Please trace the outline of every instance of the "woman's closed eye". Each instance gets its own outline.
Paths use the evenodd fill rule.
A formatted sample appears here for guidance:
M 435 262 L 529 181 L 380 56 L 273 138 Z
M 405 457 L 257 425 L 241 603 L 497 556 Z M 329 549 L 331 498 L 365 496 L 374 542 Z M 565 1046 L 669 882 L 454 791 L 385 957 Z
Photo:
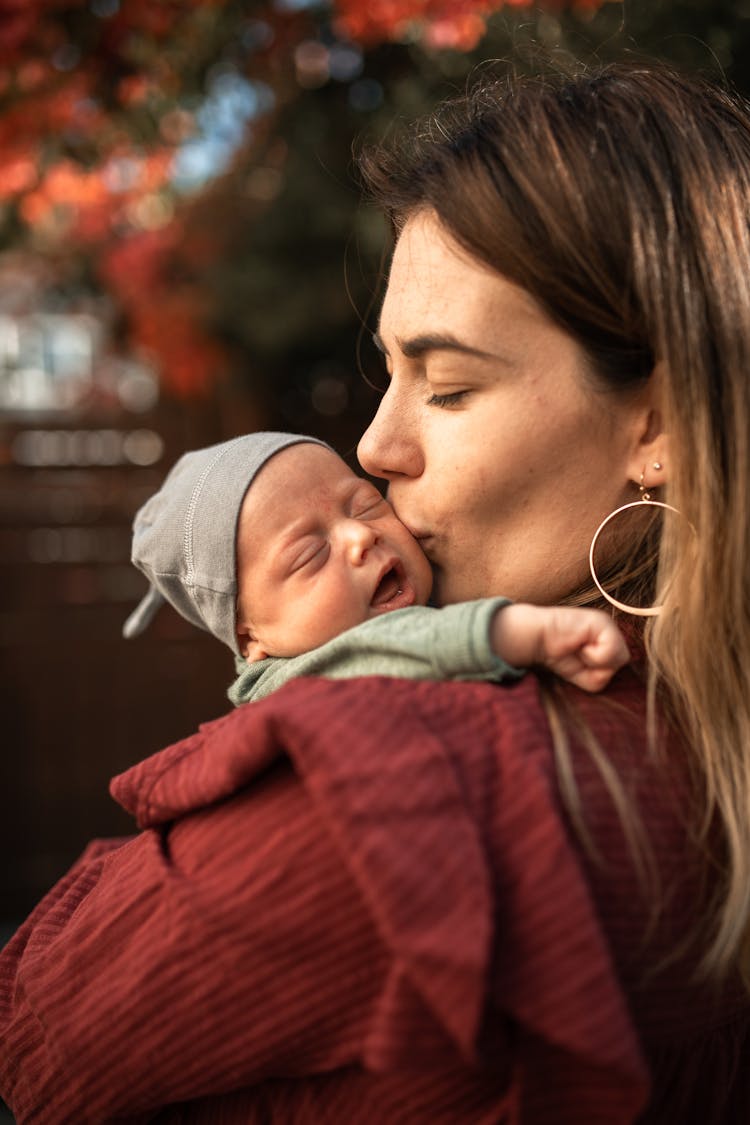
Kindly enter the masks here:
M 469 392 L 465 390 L 441 394 L 434 391 L 427 400 L 427 405 L 442 407 L 450 407 L 460 404 L 463 399 Z

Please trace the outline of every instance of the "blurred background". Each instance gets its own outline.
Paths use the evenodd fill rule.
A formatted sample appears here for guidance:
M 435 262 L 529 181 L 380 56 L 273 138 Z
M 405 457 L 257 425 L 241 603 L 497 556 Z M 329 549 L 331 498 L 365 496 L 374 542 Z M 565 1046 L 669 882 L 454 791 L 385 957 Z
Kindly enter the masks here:
M 145 582 L 128 564 L 133 513 L 183 450 L 263 427 L 317 433 L 349 458 L 376 404 L 380 364 L 371 344 L 387 238 L 381 218 L 360 199 L 353 153 L 463 85 L 489 59 L 530 68 L 542 52 L 556 60 L 616 58 L 629 51 L 659 55 L 750 90 L 750 0 L 553 0 L 535 5 L 524 0 L 274 0 L 0 0 L 0 675 L 3 725 L 0 758 L 0 937 L 6 936 L 93 837 L 129 832 L 132 824 L 107 795 L 108 778 L 229 708 L 223 692 L 234 671 L 222 647 L 165 609 L 147 636 L 122 641 L 121 624 L 144 590 Z

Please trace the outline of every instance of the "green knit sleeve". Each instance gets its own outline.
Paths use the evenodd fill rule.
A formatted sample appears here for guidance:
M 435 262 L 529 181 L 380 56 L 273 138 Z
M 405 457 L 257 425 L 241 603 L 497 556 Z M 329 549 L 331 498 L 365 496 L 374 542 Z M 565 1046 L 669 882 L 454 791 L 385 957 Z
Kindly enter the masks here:
M 524 670 L 514 668 L 495 656 L 490 643 L 490 626 L 495 613 L 509 602 L 503 597 L 454 604 L 440 609 L 416 606 L 382 615 L 346 631 L 320 647 L 302 655 L 288 659 L 272 658 L 247 666 L 238 661 L 239 676 L 229 690 L 229 698 L 235 705 L 264 697 L 298 676 L 321 676 L 331 678 L 349 678 L 368 675 L 385 675 L 414 679 L 501 680 L 518 678 Z

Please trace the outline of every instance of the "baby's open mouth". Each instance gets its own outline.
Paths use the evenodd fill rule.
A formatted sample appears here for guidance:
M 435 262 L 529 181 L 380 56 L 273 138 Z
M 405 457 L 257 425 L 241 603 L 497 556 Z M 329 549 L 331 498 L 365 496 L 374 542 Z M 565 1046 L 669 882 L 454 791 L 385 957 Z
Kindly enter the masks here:
M 376 607 L 382 607 L 402 593 L 404 582 L 403 568 L 397 563 L 386 571 L 379 581 L 371 600 L 371 606 Z

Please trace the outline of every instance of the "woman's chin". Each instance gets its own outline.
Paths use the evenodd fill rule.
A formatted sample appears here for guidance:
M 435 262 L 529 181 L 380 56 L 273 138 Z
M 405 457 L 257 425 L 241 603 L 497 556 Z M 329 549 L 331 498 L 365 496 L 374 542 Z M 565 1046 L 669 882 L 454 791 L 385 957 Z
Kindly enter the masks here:
M 433 565 L 433 586 L 429 603 L 437 607 L 499 595 L 509 596 L 506 591 L 494 588 L 490 580 L 484 586 L 476 575 L 448 573 Z

